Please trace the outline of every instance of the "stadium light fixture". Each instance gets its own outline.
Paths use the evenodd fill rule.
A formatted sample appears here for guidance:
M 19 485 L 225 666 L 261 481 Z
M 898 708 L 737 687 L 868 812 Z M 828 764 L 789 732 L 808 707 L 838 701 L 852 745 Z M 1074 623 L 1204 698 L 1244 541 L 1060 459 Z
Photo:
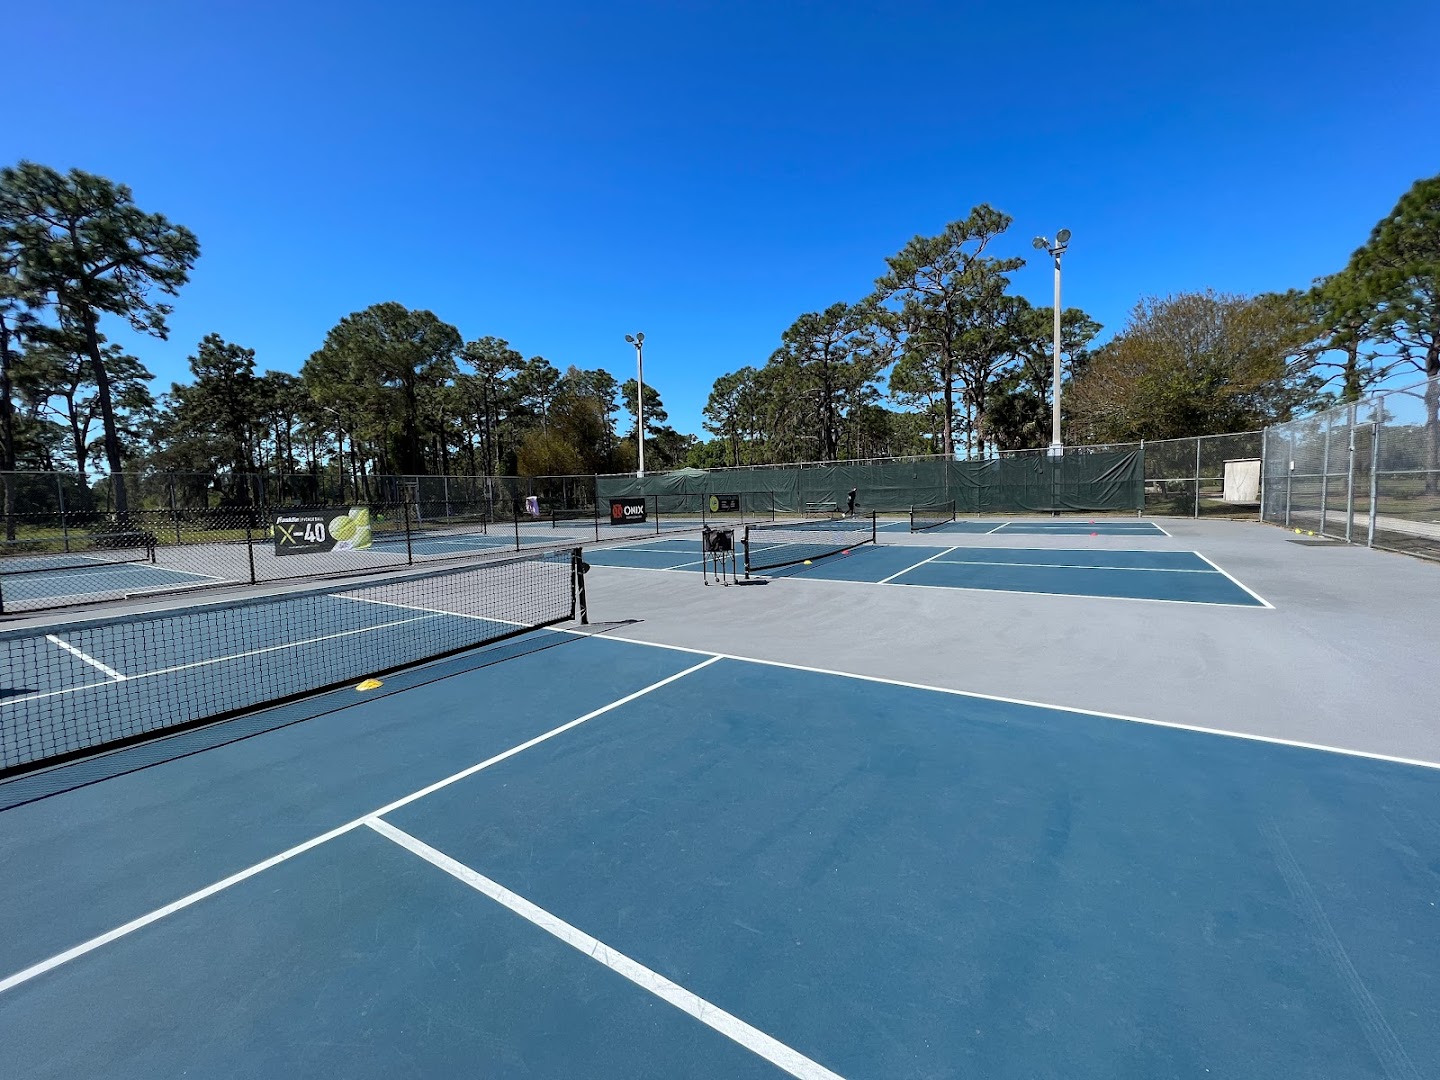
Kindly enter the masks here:
M 643 345 L 645 336 L 643 332 L 633 335 L 626 334 L 624 339 L 635 347 L 637 356 L 637 446 L 638 450 L 637 461 L 637 478 L 643 479 L 645 474 L 644 467 L 644 427 L 643 394 L 644 387 L 643 376 Z

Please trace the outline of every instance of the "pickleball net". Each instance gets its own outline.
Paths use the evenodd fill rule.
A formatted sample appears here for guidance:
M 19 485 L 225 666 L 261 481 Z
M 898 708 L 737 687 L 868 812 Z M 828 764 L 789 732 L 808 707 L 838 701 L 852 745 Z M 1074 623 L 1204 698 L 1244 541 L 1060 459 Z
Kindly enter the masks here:
M 112 748 L 292 702 L 585 615 L 581 551 L 576 547 L 320 587 L 0 632 L 0 778 Z
M 876 540 L 876 515 L 872 512 L 864 516 L 848 517 L 830 517 L 799 521 L 745 526 L 743 541 L 745 571 L 747 575 L 796 565 L 836 555 Z
M 912 507 L 910 513 L 910 532 L 918 532 L 936 528 L 956 520 L 956 503 L 953 501 L 934 506 Z

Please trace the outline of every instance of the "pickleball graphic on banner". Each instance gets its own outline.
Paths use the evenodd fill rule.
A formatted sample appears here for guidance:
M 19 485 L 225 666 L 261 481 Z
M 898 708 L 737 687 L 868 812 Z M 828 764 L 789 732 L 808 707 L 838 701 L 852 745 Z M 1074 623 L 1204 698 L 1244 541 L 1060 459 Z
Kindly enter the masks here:
M 348 508 L 301 511 L 277 515 L 274 526 L 275 555 L 279 556 L 299 554 L 367 549 L 372 545 L 373 537 L 368 507 L 352 507 Z
M 610 499 L 610 521 L 612 525 L 643 523 L 647 520 L 647 511 L 646 501 L 642 498 L 633 498 L 629 499 Z

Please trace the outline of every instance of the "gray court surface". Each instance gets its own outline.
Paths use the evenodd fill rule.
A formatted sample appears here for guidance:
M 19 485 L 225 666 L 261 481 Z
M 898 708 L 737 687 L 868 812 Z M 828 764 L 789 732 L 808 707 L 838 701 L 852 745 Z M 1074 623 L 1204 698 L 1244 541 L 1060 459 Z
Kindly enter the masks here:
M 1305 548 L 1262 524 L 1165 522 L 1166 535 L 1038 533 L 913 534 L 888 528 L 881 543 L 752 585 L 705 585 L 691 568 L 646 566 L 685 541 L 589 551 L 590 625 L 540 631 L 541 647 L 491 663 L 467 654 L 391 677 L 383 698 L 342 689 L 315 701 L 311 719 L 0 812 L 0 1034 L 6 1077 L 303 1076 L 727 1077 L 1276 1078 L 1407 1080 L 1439 1074 L 1440 729 L 1433 720 L 1440 566 L 1356 548 Z M 999 571 L 1227 580 L 1262 602 L 1140 603 L 1082 592 L 903 587 L 840 569 L 872 560 Z

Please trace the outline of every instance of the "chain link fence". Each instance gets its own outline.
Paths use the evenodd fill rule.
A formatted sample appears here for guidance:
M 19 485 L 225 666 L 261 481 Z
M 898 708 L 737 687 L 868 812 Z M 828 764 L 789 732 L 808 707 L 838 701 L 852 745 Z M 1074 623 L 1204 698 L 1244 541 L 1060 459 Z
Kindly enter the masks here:
M 1266 430 L 1263 520 L 1325 537 L 1430 558 L 1440 558 L 1440 377 L 1409 386 L 1376 393 L 1354 402 Z
M 1260 509 L 1258 482 L 1263 445 L 1263 431 L 1246 432 L 1164 440 L 1148 440 L 1143 443 L 1145 465 L 1144 512 L 1156 516 L 1215 517 L 1253 517 Z
M 2 472 L 4 534 L 0 538 L 0 613 L 16 613 L 211 588 L 357 574 L 533 549 L 557 548 L 702 528 L 706 523 L 774 520 L 773 502 L 748 500 L 733 513 L 713 510 L 701 494 L 679 493 L 647 499 L 640 520 L 612 519 L 610 504 L 597 502 L 594 475 L 525 477 L 371 475 L 344 487 L 312 483 L 316 478 L 273 475 L 140 472 L 124 474 L 127 510 L 116 509 L 116 484 L 108 475 L 90 483 L 76 473 Z

